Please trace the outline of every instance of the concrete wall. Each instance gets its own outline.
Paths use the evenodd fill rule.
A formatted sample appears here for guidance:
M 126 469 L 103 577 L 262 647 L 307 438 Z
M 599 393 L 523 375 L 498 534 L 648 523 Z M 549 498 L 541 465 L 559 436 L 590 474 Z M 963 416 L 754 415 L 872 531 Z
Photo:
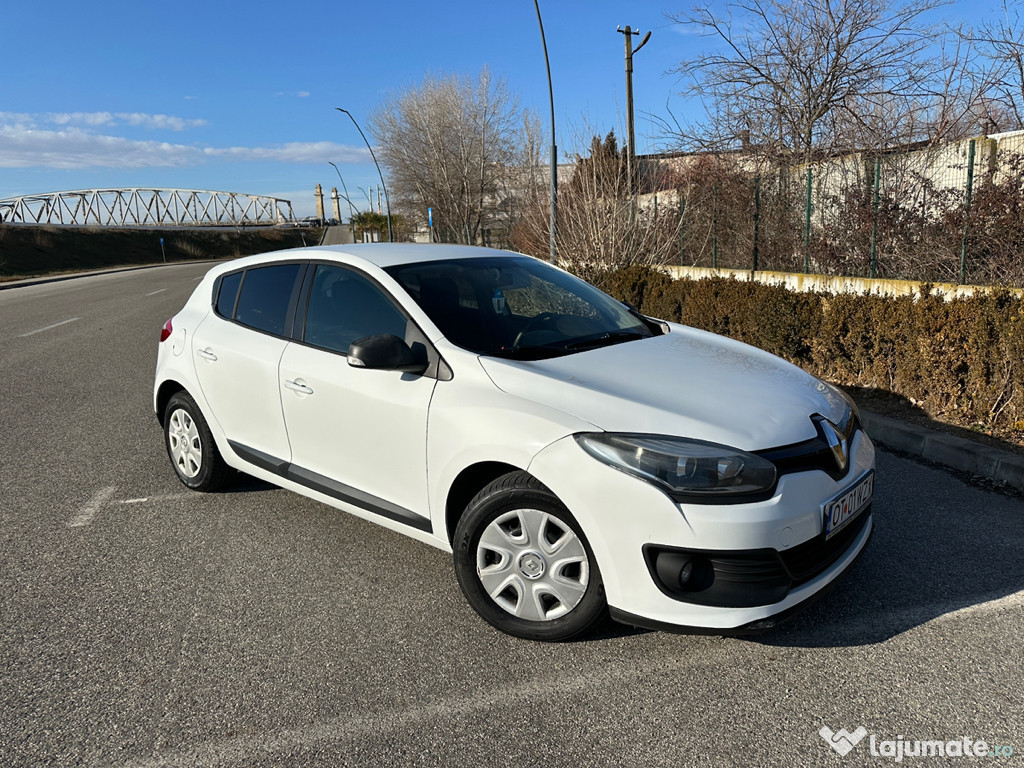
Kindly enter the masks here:
M 781 285 L 798 292 L 821 292 L 835 294 L 873 294 L 891 296 L 920 294 L 924 283 L 911 281 L 827 276 L 823 275 L 730 269 L 675 266 L 665 266 L 661 268 L 675 278 L 702 279 L 715 277 L 732 278 L 743 281 L 753 281 L 766 284 Z M 938 283 L 932 283 L 933 292 L 948 299 L 969 296 L 979 293 L 990 293 L 996 288 Z M 1014 294 L 1024 297 L 1024 289 L 1008 289 Z

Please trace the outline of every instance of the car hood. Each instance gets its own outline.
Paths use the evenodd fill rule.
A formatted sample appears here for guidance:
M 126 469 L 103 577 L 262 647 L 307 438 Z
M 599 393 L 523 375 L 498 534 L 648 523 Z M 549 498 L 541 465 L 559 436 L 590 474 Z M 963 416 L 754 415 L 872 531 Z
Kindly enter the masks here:
M 759 450 L 801 442 L 817 435 L 810 415 L 819 414 L 838 424 L 848 406 L 843 398 L 819 380 L 786 361 L 758 349 L 727 338 L 671 323 L 669 334 L 538 361 L 518 361 L 489 357 L 480 358 L 484 370 L 499 389 L 571 414 L 606 431 L 674 435 L 710 441 L 745 450 Z

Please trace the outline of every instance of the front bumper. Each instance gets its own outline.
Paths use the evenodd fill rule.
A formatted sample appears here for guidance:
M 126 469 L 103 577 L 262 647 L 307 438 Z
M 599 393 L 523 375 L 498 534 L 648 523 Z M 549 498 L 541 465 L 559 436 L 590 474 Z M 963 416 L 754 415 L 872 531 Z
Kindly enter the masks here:
M 801 600 L 765 618 L 753 620 L 745 624 L 727 628 L 696 625 L 691 626 L 675 623 L 664 622 L 637 615 L 614 607 L 610 607 L 610 614 L 613 619 L 621 623 L 648 629 L 676 633 L 739 636 L 758 634 L 772 629 L 789 620 L 829 593 L 839 579 L 833 578 L 808 594 Z M 851 557 L 839 570 L 840 574 L 856 561 L 863 552 L 873 532 L 873 520 L 868 513 L 865 520 L 865 525 L 853 547 Z
M 868 507 L 847 528 L 826 543 L 823 532 L 822 504 L 850 488 L 874 467 L 874 447 L 863 432 L 857 432 L 850 446 L 851 470 L 838 482 L 819 470 L 781 476 L 774 498 L 761 502 L 731 505 L 677 504 L 656 488 L 589 458 L 568 438 L 550 446 L 531 464 L 530 471 L 553 490 L 574 514 L 591 544 L 601 573 L 612 616 L 626 623 L 653 628 L 719 633 L 757 631 L 789 616 L 826 591 L 863 551 L 874 527 Z M 715 588 L 685 592 L 673 588 L 674 557 L 695 553 L 714 574 Z

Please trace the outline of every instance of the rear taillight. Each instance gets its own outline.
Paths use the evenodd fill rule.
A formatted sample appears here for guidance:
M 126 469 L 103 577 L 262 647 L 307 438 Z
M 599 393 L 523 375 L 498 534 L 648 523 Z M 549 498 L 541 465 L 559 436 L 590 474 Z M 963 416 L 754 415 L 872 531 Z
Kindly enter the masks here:
M 172 320 L 168 319 L 164 325 L 161 330 L 160 337 L 160 341 L 161 343 L 165 341 L 172 335 L 173 331 Z

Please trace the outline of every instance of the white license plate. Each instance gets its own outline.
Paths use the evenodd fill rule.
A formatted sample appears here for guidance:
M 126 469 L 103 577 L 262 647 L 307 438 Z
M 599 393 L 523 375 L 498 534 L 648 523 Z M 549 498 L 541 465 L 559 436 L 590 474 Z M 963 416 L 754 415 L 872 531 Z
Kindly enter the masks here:
M 870 472 L 850 489 L 839 496 L 823 505 L 825 539 L 827 540 L 857 517 L 870 503 L 872 498 L 874 473 Z

